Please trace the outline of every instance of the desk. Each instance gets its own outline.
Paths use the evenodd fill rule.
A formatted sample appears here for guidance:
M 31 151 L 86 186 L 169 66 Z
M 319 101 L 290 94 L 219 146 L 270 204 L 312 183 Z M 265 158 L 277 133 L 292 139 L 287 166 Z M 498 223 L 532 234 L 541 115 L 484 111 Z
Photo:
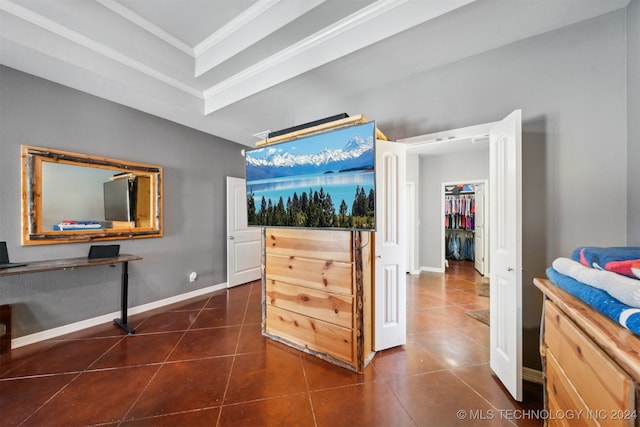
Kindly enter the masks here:
M 125 330 L 129 335 L 134 334 L 135 330 L 127 324 L 128 286 L 128 262 L 142 259 L 141 257 L 127 254 L 122 254 L 117 257 L 111 258 L 88 259 L 87 257 L 61 259 L 44 261 L 27 262 L 26 265 L 4 269 L 0 269 L 0 276 L 5 276 L 61 270 L 70 270 L 78 268 L 91 267 L 101 265 L 111 265 L 122 264 L 121 285 L 121 319 L 114 319 L 114 324 Z

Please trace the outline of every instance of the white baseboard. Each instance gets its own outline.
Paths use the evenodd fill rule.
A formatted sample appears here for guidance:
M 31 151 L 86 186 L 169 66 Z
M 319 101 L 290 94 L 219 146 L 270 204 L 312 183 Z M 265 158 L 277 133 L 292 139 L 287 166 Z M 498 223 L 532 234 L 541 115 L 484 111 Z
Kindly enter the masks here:
M 531 368 L 523 367 L 522 370 L 522 380 L 527 381 L 539 384 L 543 384 L 543 375 L 542 371 L 536 370 Z
M 430 272 L 440 273 L 444 273 L 444 269 L 440 268 L 430 267 L 421 266 L 420 269 L 421 271 Z
M 418 270 L 413 270 L 409 271 L 409 274 L 412 275 L 419 275 L 421 271 L 420 269 L 416 269 Z
M 120 311 L 111 313 L 54 328 L 13 339 L 11 347 L 13 349 L 81 330 L 91 327 L 110 322 L 121 316 Z M 179 302 L 202 295 L 227 288 L 227 283 L 225 282 L 220 284 L 214 285 L 164 299 L 134 307 L 128 308 L 127 312 L 127 316 L 143 313 L 158 308 Z

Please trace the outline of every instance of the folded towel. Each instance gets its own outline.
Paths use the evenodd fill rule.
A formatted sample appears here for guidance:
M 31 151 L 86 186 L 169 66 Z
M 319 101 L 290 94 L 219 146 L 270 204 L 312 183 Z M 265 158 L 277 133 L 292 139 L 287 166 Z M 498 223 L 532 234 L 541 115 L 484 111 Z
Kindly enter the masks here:
M 636 277 L 640 279 L 640 262 L 634 262 L 631 267 L 632 272 Z
M 569 276 L 564 275 L 560 273 L 550 266 L 546 272 L 551 281 L 558 286 L 588 304 L 596 310 L 606 316 L 640 336 L 640 309 L 631 307 L 621 302 L 614 298 L 606 292 L 578 281 Z
M 611 271 L 631 277 L 637 277 L 631 270 L 632 265 L 640 261 L 640 247 L 578 247 L 572 254 L 572 259 L 586 266 L 598 269 Z
M 552 264 L 553 268 L 561 274 L 572 277 L 578 281 L 605 291 L 618 300 L 630 306 L 640 308 L 640 280 L 633 279 L 610 271 L 600 270 L 587 267 L 576 261 L 566 258 L 557 258 Z

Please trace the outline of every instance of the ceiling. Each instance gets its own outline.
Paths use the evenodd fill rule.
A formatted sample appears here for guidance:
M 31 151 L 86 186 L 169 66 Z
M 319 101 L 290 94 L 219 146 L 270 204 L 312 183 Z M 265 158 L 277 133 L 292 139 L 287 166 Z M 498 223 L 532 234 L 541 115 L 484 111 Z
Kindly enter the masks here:
M 368 91 L 411 75 L 627 6 L 628 0 L 243 0 L 0 0 L 0 60 L 2 64 L 247 146 L 253 146 L 260 132 L 285 128 L 321 118 L 305 116 L 310 99 L 322 104 L 330 116 L 338 113 L 359 114 L 367 111 L 344 111 L 340 101 L 345 95 Z M 378 127 L 387 135 L 398 138 L 411 138 L 392 124 L 402 122 L 402 117 L 375 117 Z

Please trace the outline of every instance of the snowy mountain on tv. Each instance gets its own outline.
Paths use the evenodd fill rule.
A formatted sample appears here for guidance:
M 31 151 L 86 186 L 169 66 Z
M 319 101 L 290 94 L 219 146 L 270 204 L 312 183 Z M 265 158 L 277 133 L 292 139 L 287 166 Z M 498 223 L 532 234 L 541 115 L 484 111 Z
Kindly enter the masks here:
M 339 148 L 324 147 L 321 151 L 314 153 L 297 153 L 299 144 L 313 144 L 314 141 L 304 141 L 298 142 L 294 141 L 246 152 L 247 181 L 289 176 L 364 170 L 373 170 L 374 162 L 374 147 L 373 136 L 365 137 L 353 135 L 343 147 Z

